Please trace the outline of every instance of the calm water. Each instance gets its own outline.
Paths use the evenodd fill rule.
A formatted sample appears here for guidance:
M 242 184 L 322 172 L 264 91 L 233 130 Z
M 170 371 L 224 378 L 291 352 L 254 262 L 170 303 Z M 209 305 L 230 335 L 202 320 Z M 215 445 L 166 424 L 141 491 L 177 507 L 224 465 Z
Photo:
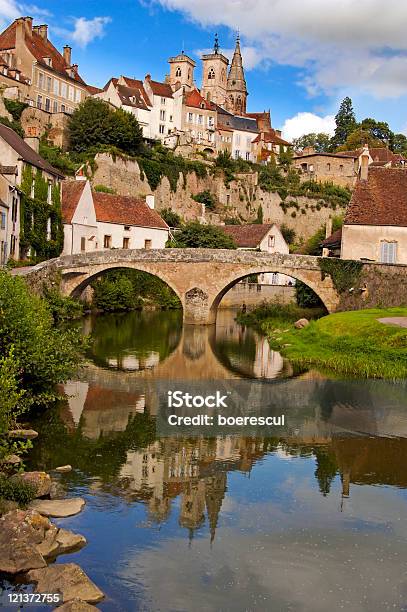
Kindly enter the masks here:
M 106 594 L 100 610 L 192 611 L 297 610 L 315 612 L 331 610 L 407 610 L 407 393 L 404 384 L 343 382 L 326 379 L 315 372 L 294 373 L 292 367 L 268 346 L 264 338 L 236 324 L 231 313 L 221 311 L 216 328 L 183 328 L 179 313 L 137 313 L 102 316 L 84 321 L 85 331 L 93 336 L 88 367 L 79 379 L 65 386 L 69 397 L 57 411 L 50 411 L 33 424 L 41 433 L 31 458 L 31 466 L 46 469 L 68 463 L 75 469 L 61 478 L 72 495 L 83 495 L 88 503 L 83 513 L 59 523 L 86 536 L 89 545 L 76 554 L 59 557 L 58 562 L 77 562 Z M 159 380 L 221 380 L 234 378 L 261 379 L 275 388 L 289 422 L 287 430 L 275 437 L 224 436 L 216 438 L 160 438 L 156 436 L 154 393 Z

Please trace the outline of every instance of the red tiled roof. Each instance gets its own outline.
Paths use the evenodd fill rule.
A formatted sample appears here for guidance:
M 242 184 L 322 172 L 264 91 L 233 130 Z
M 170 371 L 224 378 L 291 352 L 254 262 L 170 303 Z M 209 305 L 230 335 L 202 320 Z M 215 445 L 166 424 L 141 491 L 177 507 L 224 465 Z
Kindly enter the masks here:
M 62 187 L 62 196 L 61 201 L 62 209 L 62 213 L 63 223 L 70 224 L 71 222 L 87 181 L 82 180 L 80 181 L 67 181 L 63 182 Z
M 86 88 L 91 95 L 96 95 L 94 94 L 100 93 L 104 90 L 102 89 L 94 86 L 88 85 L 87 84 Z
M 146 107 L 151 106 L 151 102 L 146 92 L 142 81 L 140 80 L 127 77 L 123 76 L 126 86 L 132 90 L 138 90 L 138 95 L 142 100 Z
M 196 89 L 191 90 L 193 91 L 188 92 L 185 96 L 185 105 L 191 107 L 199 108 L 203 108 L 207 110 L 214 110 L 212 104 L 204 98 L 201 95 Z
M 322 246 L 329 248 L 329 247 L 333 247 L 338 246 L 341 244 L 342 236 L 342 227 L 334 232 L 328 237 L 324 240 L 321 242 Z
M 110 194 L 99 192 L 92 192 L 97 221 L 102 222 L 163 229 L 168 229 L 168 226 L 156 211 L 151 209 L 144 200 L 130 196 L 123 196 Z
M 65 61 L 63 56 L 48 39 L 46 40 L 34 31 L 29 36 L 24 23 L 25 42 L 28 49 L 36 59 L 38 63 L 48 69 L 58 73 L 79 83 L 85 86 L 85 83 L 78 73 L 74 72 L 71 78 L 67 72 L 70 67 Z M 15 20 L 9 27 L 0 34 L 0 50 L 11 49 L 15 47 L 17 22 Z M 52 66 L 48 66 L 44 59 L 49 57 L 52 61 Z
M 254 143 L 258 143 L 262 140 L 267 143 L 279 144 L 287 146 L 293 146 L 289 142 L 283 139 L 278 135 L 274 129 L 272 129 L 268 131 L 258 135 L 253 141 Z
M 369 167 L 368 176 L 368 181 L 358 181 L 354 191 L 345 216 L 345 224 L 374 225 L 386 225 L 407 227 L 407 169 L 397 168 Z
M 270 224 L 251 224 L 247 225 L 230 225 L 220 226 L 220 229 L 225 233 L 233 238 L 237 246 L 243 248 L 257 248 L 261 241 L 273 226 Z
M 171 98 L 173 97 L 172 92 L 171 86 L 169 84 L 155 81 L 148 77 L 146 77 L 146 79 L 149 83 L 151 87 L 153 94 L 158 96 Z

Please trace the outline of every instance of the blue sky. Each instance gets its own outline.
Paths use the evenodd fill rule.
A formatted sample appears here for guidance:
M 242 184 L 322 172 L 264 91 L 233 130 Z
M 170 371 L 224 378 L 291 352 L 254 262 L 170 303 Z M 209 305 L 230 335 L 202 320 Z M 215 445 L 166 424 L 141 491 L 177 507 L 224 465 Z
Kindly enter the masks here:
M 14 0 L 0 0 L 0 19 L 5 26 L 17 15 L 32 14 L 36 23 L 44 22 L 49 24 L 51 39 L 58 48 L 67 43 L 73 46 L 73 58 L 85 80 L 91 84 L 101 86 L 112 76 L 124 74 L 141 78 L 149 72 L 156 80 L 163 79 L 167 69 L 167 58 L 183 49 L 197 60 L 200 52 L 212 46 L 214 33 L 218 31 L 223 52 L 230 54 L 234 45 L 236 30 L 240 30 L 249 92 L 248 106 L 250 111 L 271 109 L 273 125 L 283 129 L 288 138 L 308 131 L 332 131 L 334 115 L 342 98 L 346 95 L 352 96 L 358 119 L 368 116 L 389 122 L 393 130 L 407 132 L 407 38 L 404 31 L 407 18 L 407 2 L 386 0 L 386 12 L 382 0 L 308 0 L 304 3 L 297 0 L 88 0 L 53 1 L 42 0 L 36 5 L 19 3 Z M 198 61 L 196 80 L 200 86 L 200 66 Z

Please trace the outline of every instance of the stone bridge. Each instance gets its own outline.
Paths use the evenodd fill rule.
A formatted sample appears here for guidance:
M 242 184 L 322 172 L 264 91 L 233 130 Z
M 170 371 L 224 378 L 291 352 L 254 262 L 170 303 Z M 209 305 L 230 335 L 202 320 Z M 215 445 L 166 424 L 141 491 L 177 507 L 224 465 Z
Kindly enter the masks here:
M 25 275 L 29 284 L 35 287 L 51 276 L 51 271 L 61 273 L 61 292 L 67 296 L 80 296 L 88 284 L 109 270 L 125 268 L 147 272 L 160 278 L 172 288 L 182 302 L 185 324 L 211 324 L 215 322 L 218 306 L 223 296 L 235 284 L 249 275 L 270 272 L 280 273 L 294 278 L 308 285 L 320 298 L 328 312 L 379 305 L 384 306 L 407 304 L 407 266 L 400 266 L 368 263 L 364 264 L 362 276 L 364 291 L 361 284 L 351 294 L 339 295 L 330 276 L 322 274 L 317 257 L 303 255 L 273 254 L 251 251 L 206 249 L 186 249 L 132 250 L 117 249 L 66 256 L 45 262 L 27 271 Z

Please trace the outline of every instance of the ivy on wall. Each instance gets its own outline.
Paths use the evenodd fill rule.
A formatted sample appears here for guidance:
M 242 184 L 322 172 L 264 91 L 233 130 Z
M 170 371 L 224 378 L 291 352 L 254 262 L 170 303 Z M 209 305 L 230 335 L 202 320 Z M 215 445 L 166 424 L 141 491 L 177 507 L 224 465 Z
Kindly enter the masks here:
M 350 289 L 359 283 L 363 266 L 362 262 L 358 261 L 346 260 L 325 257 L 318 260 L 318 261 L 322 274 L 322 281 L 328 274 L 332 279 L 335 289 L 340 293 Z
M 31 251 L 31 258 L 40 261 L 59 256 L 62 251 L 64 237 L 62 220 L 60 184 L 53 184 L 51 190 L 51 203 L 48 202 L 48 181 L 37 168 L 34 176 L 33 168 L 29 165 L 25 165 L 22 172 L 21 191 L 22 189 L 20 216 L 21 223 L 20 232 L 20 246 L 23 258 Z

